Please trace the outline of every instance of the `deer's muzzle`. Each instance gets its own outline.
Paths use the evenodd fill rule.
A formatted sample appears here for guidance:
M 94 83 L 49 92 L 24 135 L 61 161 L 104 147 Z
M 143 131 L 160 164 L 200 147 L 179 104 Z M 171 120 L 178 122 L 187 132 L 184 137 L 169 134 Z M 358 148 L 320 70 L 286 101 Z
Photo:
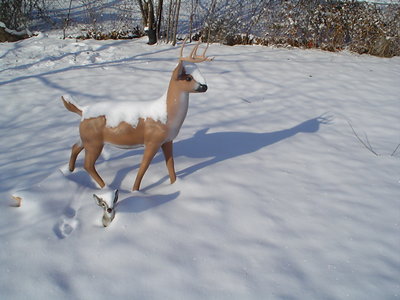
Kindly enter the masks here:
M 195 91 L 198 92 L 206 92 L 208 88 L 209 87 L 205 84 L 199 84 Z

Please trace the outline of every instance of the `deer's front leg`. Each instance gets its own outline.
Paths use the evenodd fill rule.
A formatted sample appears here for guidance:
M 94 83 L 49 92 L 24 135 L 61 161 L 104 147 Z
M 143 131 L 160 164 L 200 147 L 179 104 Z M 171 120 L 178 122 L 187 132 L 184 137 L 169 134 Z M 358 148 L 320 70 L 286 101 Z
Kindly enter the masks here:
M 153 158 L 157 152 L 160 147 L 160 145 L 156 143 L 150 143 L 145 145 L 145 148 L 141 164 L 137 174 L 133 188 L 133 191 L 138 190 L 139 190 L 141 182 L 141 181 L 151 162 Z
M 175 182 L 176 180 L 176 175 L 174 167 L 173 152 L 173 142 L 171 141 L 166 143 L 165 142 L 162 146 L 162 149 L 165 159 L 166 164 L 169 174 L 171 184 Z

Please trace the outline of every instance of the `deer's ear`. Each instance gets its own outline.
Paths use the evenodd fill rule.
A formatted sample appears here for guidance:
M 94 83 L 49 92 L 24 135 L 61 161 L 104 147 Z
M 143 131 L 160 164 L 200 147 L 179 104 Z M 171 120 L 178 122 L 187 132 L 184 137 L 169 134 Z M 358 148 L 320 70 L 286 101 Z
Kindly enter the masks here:
M 117 188 L 114 192 L 114 197 L 113 204 L 115 204 L 118 200 L 119 191 Z
M 185 71 L 182 61 L 180 60 L 177 66 L 174 71 L 174 76 L 173 76 L 175 80 L 179 80 L 182 76 L 183 75 L 185 74 Z
M 104 202 L 102 198 L 99 197 L 95 194 L 93 194 L 93 197 L 95 201 L 98 206 L 102 206 L 103 201 Z

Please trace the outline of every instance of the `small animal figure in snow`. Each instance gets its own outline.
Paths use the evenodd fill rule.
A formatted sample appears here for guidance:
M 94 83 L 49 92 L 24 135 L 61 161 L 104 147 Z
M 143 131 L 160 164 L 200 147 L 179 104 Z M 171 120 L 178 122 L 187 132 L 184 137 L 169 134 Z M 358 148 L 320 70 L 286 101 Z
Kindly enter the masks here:
M 115 216 L 115 210 L 116 204 L 118 200 L 118 190 L 114 190 L 114 196 L 113 201 L 111 201 L 112 197 L 106 197 L 109 195 L 100 197 L 93 193 L 93 197 L 97 205 L 103 208 L 104 211 L 102 219 L 102 223 L 104 227 L 106 227 L 110 225 L 110 224 L 113 220 Z
M 12 196 L 12 197 L 16 202 L 15 207 L 21 207 L 22 198 L 17 196 Z

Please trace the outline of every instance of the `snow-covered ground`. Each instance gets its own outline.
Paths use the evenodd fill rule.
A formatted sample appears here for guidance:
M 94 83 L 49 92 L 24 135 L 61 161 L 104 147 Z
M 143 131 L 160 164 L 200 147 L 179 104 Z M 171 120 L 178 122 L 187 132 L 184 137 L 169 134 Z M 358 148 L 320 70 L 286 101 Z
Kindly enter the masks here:
M 107 229 L 101 226 L 102 209 L 93 202 L 92 193 L 100 193 L 82 168 L 83 153 L 78 159 L 75 173 L 60 172 L 68 162 L 71 146 L 78 138 L 79 117 L 65 110 L 60 100 L 61 95 L 70 94 L 82 105 L 103 101 L 132 101 L 156 99 L 165 92 L 180 49 L 169 45 L 148 46 L 145 39 L 125 41 L 60 40 L 56 35 L 41 35 L 27 40 L 0 45 L 0 294 L 3 299 L 398 299 L 400 294 L 400 149 L 395 151 L 400 142 L 400 58 L 385 59 L 369 56 L 308 50 L 241 46 L 234 47 L 211 45 L 207 53 L 216 59 L 199 65 L 210 89 L 204 94 L 191 95 L 188 115 L 175 144 L 175 158 L 178 180 L 171 186 L 162 155 L 158 154 L 145 175 L 140 192 L 131 192 L 142 151 L 107 148 L 97 163 L 98 170 L 111 189 L 120 189 L 120 196 L 115 220 Z M 358 141 L 349 124 L 362 140 L 371 144 L 376 156 Z M 22 207 L 16 209 L 10 195 L 22 197 Z

